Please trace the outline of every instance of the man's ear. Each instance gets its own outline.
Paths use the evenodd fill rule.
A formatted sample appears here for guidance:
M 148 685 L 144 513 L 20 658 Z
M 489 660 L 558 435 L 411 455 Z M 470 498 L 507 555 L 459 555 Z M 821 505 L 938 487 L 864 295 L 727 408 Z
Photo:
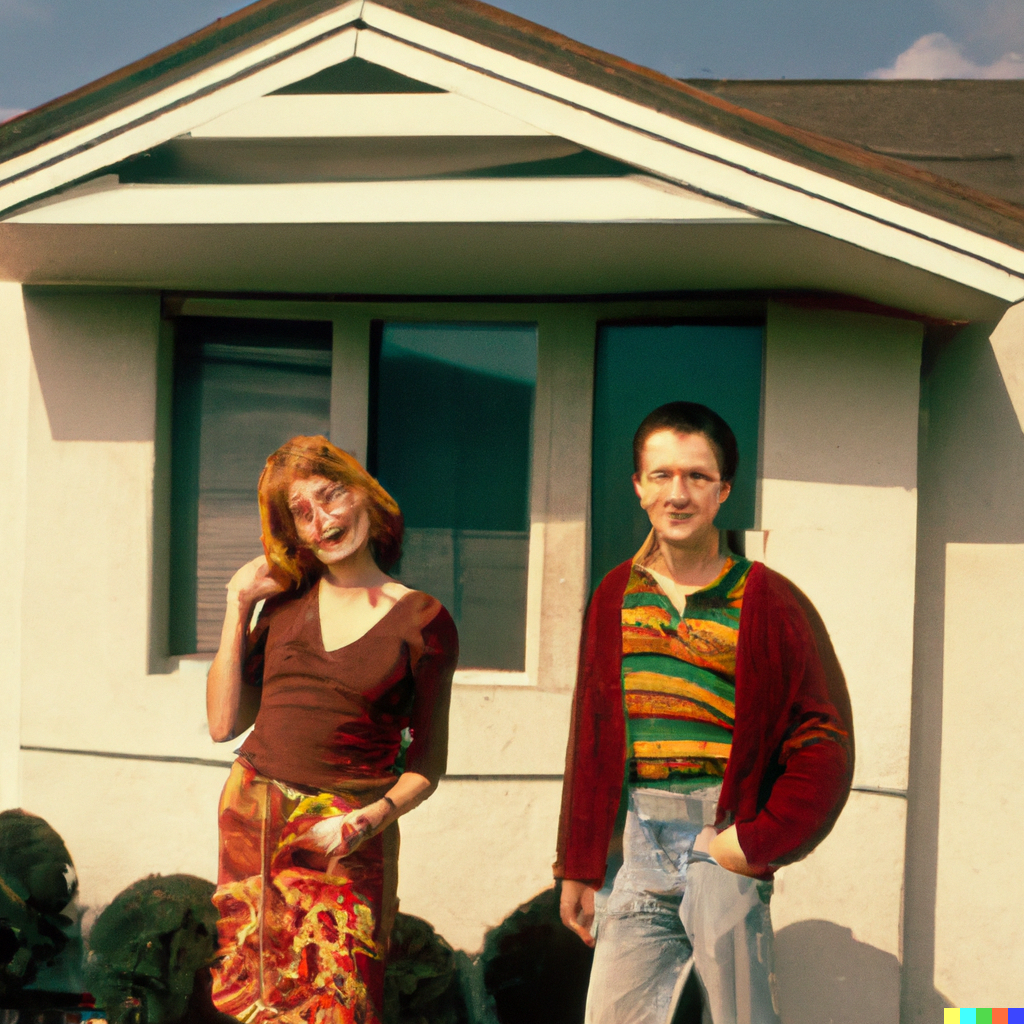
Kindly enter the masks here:
M 636 471 L 631 478 L 635 492 L 638 498 L 641 498 L 640 474 Z
M 720 492 L 718 501 L 720 505 L 725 502 L 731 492 L 732 485 L 731 481 L 727 482 L 722 482 L 720 486 Z

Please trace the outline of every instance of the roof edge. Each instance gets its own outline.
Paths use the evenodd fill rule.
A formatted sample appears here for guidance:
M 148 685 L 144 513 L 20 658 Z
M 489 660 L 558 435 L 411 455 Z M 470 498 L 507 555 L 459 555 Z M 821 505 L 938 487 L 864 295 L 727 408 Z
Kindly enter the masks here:
M 598 49 L 478 0 L 371 0 L 379 6 L 418 19 L 585 84 L 782 159 L 930 215 L 958 224 L 985 236 L 1024 249 L 1024 208 L 899 160 L 846 142 L 796 127 L 738 105 L 689 83 Z
M 252 4 L 207 25 L 185 37 L 104 76 L 0 124 L 0 162 L 19 156 L 83 127 L 262 42 L 281 31 L 314 19 L 343 5 L 349 0 L 257 0 Z

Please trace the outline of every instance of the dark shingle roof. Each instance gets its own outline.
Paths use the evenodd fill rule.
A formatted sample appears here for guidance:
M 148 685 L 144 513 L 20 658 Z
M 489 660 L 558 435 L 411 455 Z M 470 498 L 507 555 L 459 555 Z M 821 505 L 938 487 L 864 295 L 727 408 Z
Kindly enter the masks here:
M 771 80 L 689 80 L 689 84 L 748 109 L 803 129 L 838 138 L 879 154 L 890 156 L 1020 206 L 1024 206 L 1024 79 L 1018 80 Z

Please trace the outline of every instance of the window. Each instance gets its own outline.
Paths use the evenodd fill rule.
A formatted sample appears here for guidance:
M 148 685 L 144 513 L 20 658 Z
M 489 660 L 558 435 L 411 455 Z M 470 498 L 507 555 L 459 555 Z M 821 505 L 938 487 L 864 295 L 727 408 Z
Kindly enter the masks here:
M 631 486 L 631 439 L 639 420 L 656 405 L 679 398 L 703 402 L 722 414 L 738 434 L 741 468 L 718 523 L 736 532 L 755 526 L 763 337 L 761 320 L 688 320 L 684 303 L 644 321 L 654 303 L 615 303 L 601 323 L 599 306 L 371 302 L 290 304 L 304 320 L 273 319 L 274 301 L 239 302 L 239 316 L 223 317 L 224 302 L 189 299 L 177 322 L 172 445 L 170 653 L 213 653 L 218 645 L 226 582 L 237 567 L 261 552 L 255 483 L 268 455 L 295 434 L 325 434 L 346 449 L 366 454 L 366 465 L 400 503 L 407 526 L 403 557 L 393 573 L 407 585 L 434 594 L 449 608 L 459 627 L 466 681 L 496 680 L 562 681 L 557 669 L 577 642 L 576 610 L 584 598 L 588 568 L 591 582 L 638 549 L 649 529 Z M 533 434 L 538 375 L 538 324 L 544 354 L 536 454 Z M 593 375 L 592 465 L 587 465 L 591 371 Z M 528 620 L 528 565 L 534 572 Z M 536 522 L 531 546 L 531 488 Z M 531 470 L 547 476 L 532 483 Z
M 293 435 L 328 434 L 330 414 L 332 324 L 321 322 L 186 317 L 177 321 L 172 440 L 171 585 L 169 645 L 171 654 L 209 653 L 217 650 L 224 613 L 224 587 L 237 567 L 261 553 L 257 482 L 267 456 Z
M 752 529 L 755 521 L 762 372 L 763 326 L 758 323 L 714 323 L 603 325 L 598 333 L 595 367 L 592 484 L 591 579 L 594 587 L 608 570 L 636 553 L 650 530 L 650 523 L 638 503 L 631 484 L 633 434 L 644 416 L 659 405 L 676 400 L 700 402 L 713 409 L 727 421 L 737 437 L 741 461 L 731 494 L 715 521 L 723 530 L 738 531 Z
M 378 323 L 370 432 L 370 468 L 402 507 L 406 528 L 403 558 L 396 575 L 408 586 L 434 594 L 450 609 L 460 632 L 460 667 L 520 671 L 524 670 L 532 415 L 537 367 L 537 336 L 535 324 L 483 323 Z

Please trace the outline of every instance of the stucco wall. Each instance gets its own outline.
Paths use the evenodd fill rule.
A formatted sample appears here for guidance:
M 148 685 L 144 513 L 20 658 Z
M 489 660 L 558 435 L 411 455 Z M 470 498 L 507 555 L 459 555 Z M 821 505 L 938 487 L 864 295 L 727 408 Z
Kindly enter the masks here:
M 26 503 L 28 467 L 28 415 L 32 377 L 31 357 L 22 291 L 19 285 L 0 283 L 0 442 L 4 455 L 0 468 L 0 535 L 6 539 L 0 590 L 0 708 L 4 709 L 0 717 L 0 807 L 18 806 L 20 800 L 20 761 L 22 650 L 22 626 L 25 568 L 25 539 L 28 514 Z
M 941 793 L 939 815 L 935 927 L 936 933 L 935 985 L 958 1005 L 1018 1005 L 1024 993 L 1024 916 L 1020 913 L 1024 887 L 1021 880 L 1020 836 L 1024 835 L 1024 798 L 1017 783 L 1024 765 L 1021 740 L 1024 730 L 1022 671 L 1024 664 L 1024 544 L 949 544 L 946 550 L 946 594 L 942 704 Z
M 1018 737 L 1021 723 L 1020 624 L 1024 611 L 1021 577 L 1024 537 L 1024 435 L 989 338 L 993 325 L 982 324 L 933 334 L 926 349 L 922 443 L 914 698 L 904 925 L 904 1021 L 923 1024 L 934 1019 L 937 1006 L 1018 1005 L 1024 992 L 1024 965 L 1018 909 L 1024 895 L 1016 844 L 1024 817 L 1024 796 L 1018 783 L 1024 764 Z
M 748 555 L 761 548 L 766 563 L 792 579 L 813 601 L 830 633 L 850 691 L 857 744 L 856 791 L 832 835 L 805 861 L 781 870 L 772 912 L 779 938 L 779 979 L 788 1022 L 828 1020 L 837 991 L 846 993 L 845 1011 L 851 1021 L 896 1021 L 899 1011 L 900 916 L 911 690 L 917 498 L 916 492 L 921 328 L 917 323 L 862 314 L 771 305 L 767 324 L 760 534 L 748 534 Z

